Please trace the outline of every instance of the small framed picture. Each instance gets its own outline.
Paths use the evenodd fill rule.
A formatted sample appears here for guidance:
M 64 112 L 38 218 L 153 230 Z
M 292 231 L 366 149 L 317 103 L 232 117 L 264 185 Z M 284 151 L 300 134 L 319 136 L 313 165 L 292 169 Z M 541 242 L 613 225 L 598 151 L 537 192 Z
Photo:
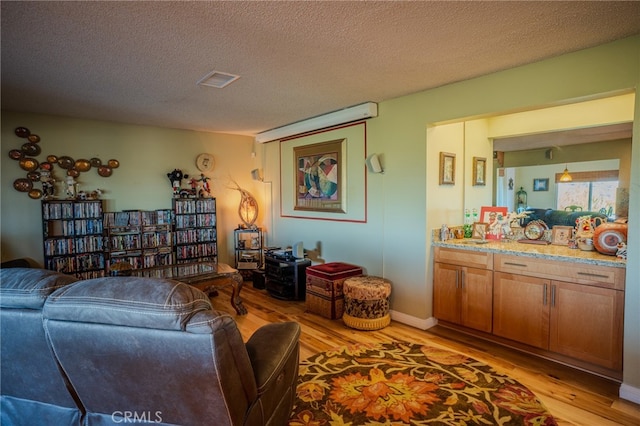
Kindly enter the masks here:
M 482 186 L 486 185 L 486 158 L 478 157 L 473 157 L 473 186 Z
M 549 189 L 549 179 L 547 178 L 535 178 L 533 181 L 533 191 L 548 191 Z
M 573 236 L 573 232 L 574 228 L 570 226 L 554 226 L 552 229 L 552 238 L 551 243 L 554 245 L 562 245 L 567 246 L 570 240 Z
M 476 222 L 473 224 L 472 233 L 472 238 L 475 239 L 485 239 L 487 234 L 488 227 L 487 223 L 480 222 Z
M 455 153 L 440 152 L 439 184 L 442 185 L 455 185 Z

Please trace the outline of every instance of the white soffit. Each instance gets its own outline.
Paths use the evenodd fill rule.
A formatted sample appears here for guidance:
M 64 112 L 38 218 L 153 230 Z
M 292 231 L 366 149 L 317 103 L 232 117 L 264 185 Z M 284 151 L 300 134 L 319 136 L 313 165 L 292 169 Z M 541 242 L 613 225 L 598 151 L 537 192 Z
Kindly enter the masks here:
M 378 113 L 378 107 L 377 103 L 371 102 L 361 104 L 325 114 L 259 133 L 256 136 L 256 142 L 263 143 L 281 139 L 292 136 L 360 120 L 377 117 Z

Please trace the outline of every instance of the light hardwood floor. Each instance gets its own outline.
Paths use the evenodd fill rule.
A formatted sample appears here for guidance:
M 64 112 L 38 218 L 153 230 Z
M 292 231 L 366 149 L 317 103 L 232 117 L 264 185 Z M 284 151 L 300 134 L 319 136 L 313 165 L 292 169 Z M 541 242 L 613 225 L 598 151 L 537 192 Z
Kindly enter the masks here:
M 215 309 L 229 313 L 235 318 L 245 342 L 258 327 L 271 322 L 296 321 L 301 325 L 300 358 L 304 359 L 316 353 L 335 347 L 364 342 L 381 342 L 402 341 L 427 344 L 463 353 L 492 366 L 498 371 L 516 379 L 534 392 L 554 416 L 560 425 L 602 426 L 611 425 L 640 425 L 640 405 L 623 400 L 618 397 L 619 383 L 493 344 L 438 326 L 425 331 L 392 321 L 390 326 L 378 331 L 360 331 L 348 328 L 339 320 L 330 320 L 318 315 L 306 312 L 304 301 L 283 301 L 271 297 L 263 290 L 253 289 L 251 282 L 245 282 L 241 295 L 248 312 L 246 316 L 238 316 L 229 303 L 230 289 L 221 289 L 219 295 L 211 299 Z

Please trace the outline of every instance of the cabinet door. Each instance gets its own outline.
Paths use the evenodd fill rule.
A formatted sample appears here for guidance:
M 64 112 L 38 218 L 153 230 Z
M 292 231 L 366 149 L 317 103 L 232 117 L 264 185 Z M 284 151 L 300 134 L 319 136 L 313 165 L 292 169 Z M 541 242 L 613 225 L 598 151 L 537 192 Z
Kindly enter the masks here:
M 491 332 L 492 326 L 493 271 L 466 267 L 461 269 L 461 280 L 462 284 L 461 301 L 461 322 L 464 326 L 486 332 Z
M 540 348 L 548 349 L 549 323 L 549 307 L 550 281 L 545 279 L 499 272 L 495 272 L 494 279 L 494 301 L 493 334 Z
M 441 320 L 457 324 L 460 323 L 460 316 L 459 295 L 458 290 L 460 286 L 461 272 L 458 266 L 441 263 L 436 262 L 434 268 L 434 291 L 433 296 L 434 316 Z
M 556 281 L 552 281 L 550 347 L 552 351 L 615 370 L 622 370 L 622 345 L 624 292 L 616 290 Z

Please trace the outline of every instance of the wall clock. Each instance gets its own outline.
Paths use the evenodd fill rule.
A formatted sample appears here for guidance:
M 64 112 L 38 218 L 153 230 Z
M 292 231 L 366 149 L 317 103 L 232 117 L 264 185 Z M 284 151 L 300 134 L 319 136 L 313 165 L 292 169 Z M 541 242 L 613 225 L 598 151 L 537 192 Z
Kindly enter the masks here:
M 199 171 L 204 172 L 208 172 L 213 170 L 214 164 L 214 160 L 213 155 L 206 153 L 201 153 L 196 158 L 196 166 Z

